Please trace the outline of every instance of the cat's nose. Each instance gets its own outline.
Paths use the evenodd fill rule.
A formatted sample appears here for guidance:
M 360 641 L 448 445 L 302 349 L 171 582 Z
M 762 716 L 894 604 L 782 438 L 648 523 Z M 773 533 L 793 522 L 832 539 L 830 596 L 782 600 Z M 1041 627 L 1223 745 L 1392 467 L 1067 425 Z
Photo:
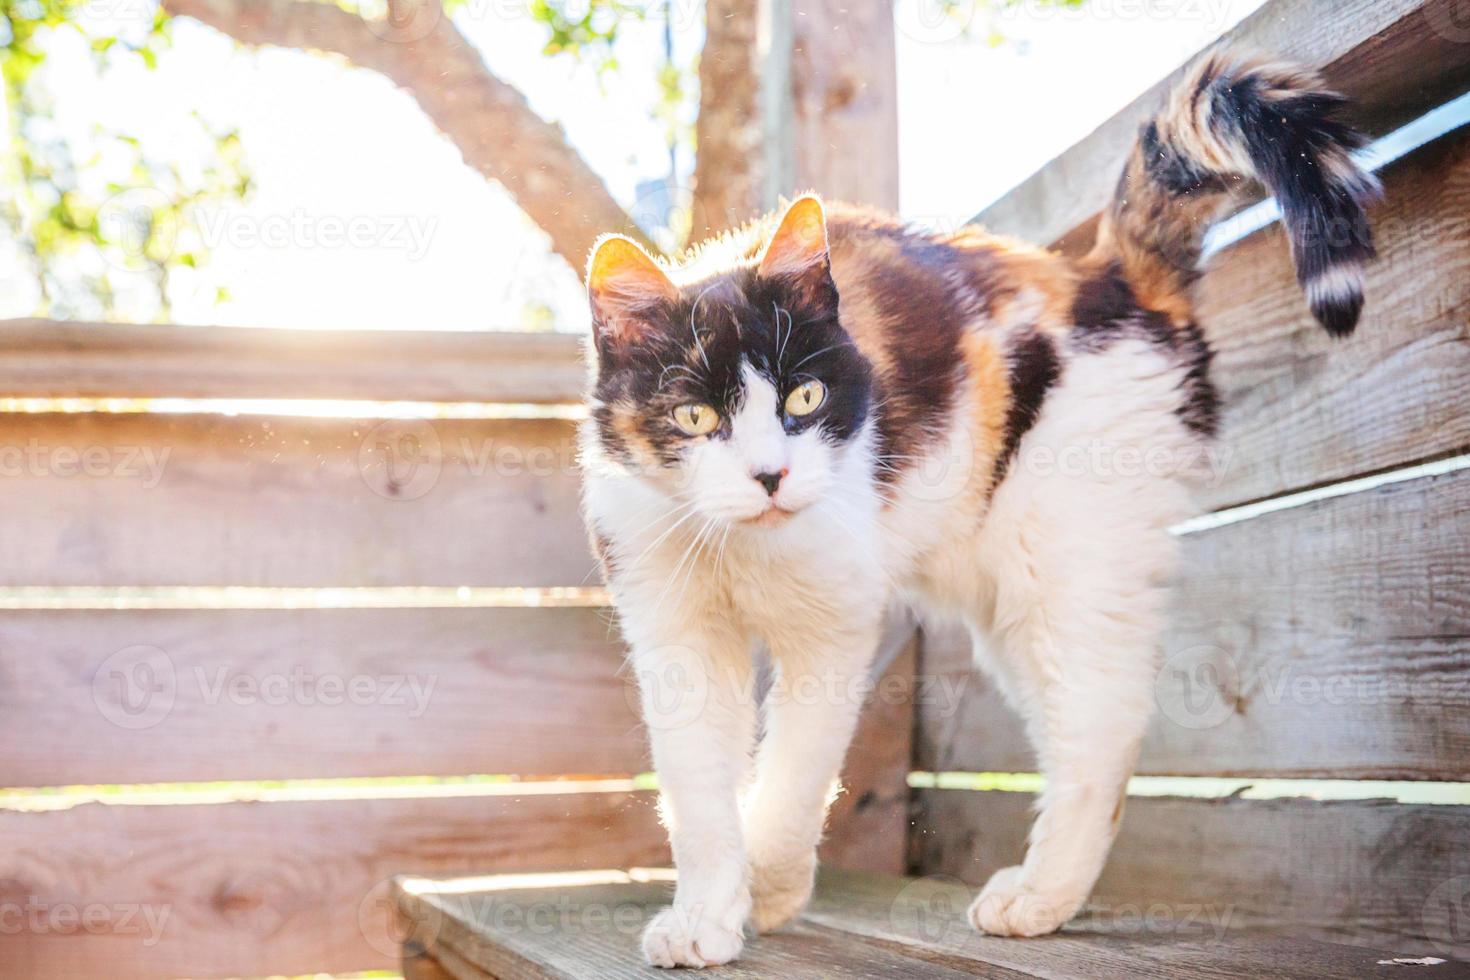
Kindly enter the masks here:
M 765 488 L 767 493 L 772 496 L 776 493 L 780 483 L 787 471 L 783 470 L 779 472 L 765 472 L 755 474 L 753 478 Z

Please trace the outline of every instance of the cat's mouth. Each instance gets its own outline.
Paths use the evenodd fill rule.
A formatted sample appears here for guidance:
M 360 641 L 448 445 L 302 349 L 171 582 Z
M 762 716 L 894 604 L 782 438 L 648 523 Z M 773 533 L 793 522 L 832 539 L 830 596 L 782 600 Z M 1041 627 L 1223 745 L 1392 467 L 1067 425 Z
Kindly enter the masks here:
M 778 526 L 794 516 L 795 512 L 784 508 L 773 503 L 755 517 L 745 519 L 742 523 L 762 527 L 773 527 Z

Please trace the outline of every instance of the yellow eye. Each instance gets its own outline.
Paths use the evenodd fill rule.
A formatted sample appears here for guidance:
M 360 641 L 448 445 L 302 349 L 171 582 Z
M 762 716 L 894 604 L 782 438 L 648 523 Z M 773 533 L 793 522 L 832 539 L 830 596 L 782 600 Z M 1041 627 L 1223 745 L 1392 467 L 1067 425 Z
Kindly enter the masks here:
M 719 426 L 720 418 L 717 412 L 709 405 L 700 403 L 692 403 L 679 406 L 673 410 L 672 416 L 677 427 L 690 436 L 706 435 Z
M 788 394 L 785 404 L 785 411 L 790 415 L 796 417 L 806 416 L 817 410 L 824 402 L 827 394 L 825 386 L 819 381 L 813 380 L 804 383 L 794 389 Z

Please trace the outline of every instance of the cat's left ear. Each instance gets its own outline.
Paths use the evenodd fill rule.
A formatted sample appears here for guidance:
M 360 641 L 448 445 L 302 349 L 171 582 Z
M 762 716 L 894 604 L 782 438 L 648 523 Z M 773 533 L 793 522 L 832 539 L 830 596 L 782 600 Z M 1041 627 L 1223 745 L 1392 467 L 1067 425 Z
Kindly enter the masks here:
M 816 195 L 805 195 L 793 202 L 787 209 L 760 259 L 758 274 L 763 277 L 797 277 L 814 270 L 824 269 L 829 262 L 828 243 L 824 207 Z
M 787 208 L 763 253 L 758 266 L 759 277 L 787 282 L 804 305 L 837 315 L 837 292 L 831 273 L 825 211 L 821 201 L 816 195 L 806 195 L 797 199 Z

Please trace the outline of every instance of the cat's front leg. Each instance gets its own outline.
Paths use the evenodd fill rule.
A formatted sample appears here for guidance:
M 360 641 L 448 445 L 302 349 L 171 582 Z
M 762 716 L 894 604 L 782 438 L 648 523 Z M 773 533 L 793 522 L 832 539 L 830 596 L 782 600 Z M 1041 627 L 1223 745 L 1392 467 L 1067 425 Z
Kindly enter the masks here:
M 698 635 L 685 635 L 670 643 L 635 646 L 634 660 L 661 793 L 661 803 L 679 876 L 674 903 L 656 915 L 644 931 L 642 948 L 650 964 L 660 967 L 718 965 L 738 958 L 743 946 L 743 927 L 751 905 L 737 798 L 748 773 L 755 719 L 748 645 L 739 638 L 713 629 Z
M 816 854 L 833 785 L 837 779 L 868 689 L 867 677 L 879 634 L 878 623 L 863 623 L 863 612 L 854 617 L 855 629 L 774 650 L 777 675 L 765 704 L 765 731 L 759 754 L 756 783 L 745 810 L 745 832 L 752 873 L 752 926 L 758 933 L 776 929 L 793 919 L 807 904 L 814 884 Z

